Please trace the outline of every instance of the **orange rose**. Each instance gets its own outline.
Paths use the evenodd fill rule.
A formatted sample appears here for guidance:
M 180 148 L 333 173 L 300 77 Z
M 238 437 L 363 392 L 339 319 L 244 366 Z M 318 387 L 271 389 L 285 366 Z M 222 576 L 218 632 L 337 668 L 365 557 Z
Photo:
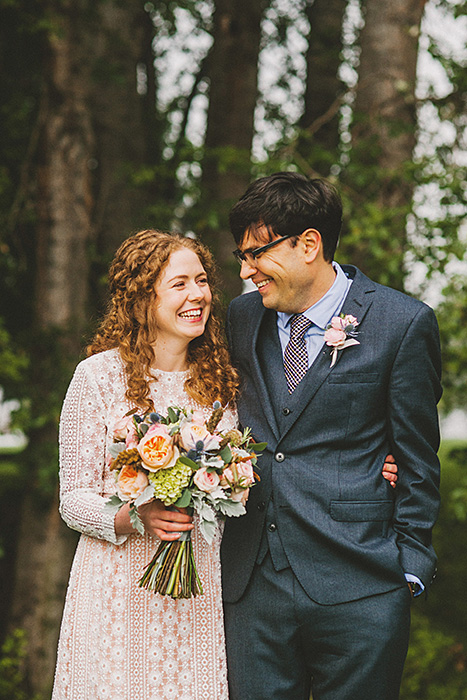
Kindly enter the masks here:
M 119 497 L 124 501 L 136 499 L 144 490 L 148 484 L 148 478 L 144 471 L 132 465 L 124 465 L 121 470 L 117 480 L 117 488 Z
M 142 459 L 144 467 L 150 471 L 154 472 L 162 468 L 167 468 L 173 466 L 179 457 L 179 451 L 174 445 L 172 437 L 169 434 L 165 426 L 158 424 L 154 424 L 140 441 L 137 447 Z

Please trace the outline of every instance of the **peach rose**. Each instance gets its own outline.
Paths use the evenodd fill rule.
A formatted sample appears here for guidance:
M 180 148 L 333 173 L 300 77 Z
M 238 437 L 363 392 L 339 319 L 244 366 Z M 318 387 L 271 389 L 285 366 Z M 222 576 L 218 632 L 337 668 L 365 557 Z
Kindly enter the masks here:
M 136 499 L 144 490 L 148 485 L 148 478 L 144 471 L 131 465 L 124 465 L 121 470 L 117 480 L 117 489 L 119 497 L 124 501 Z
M 180 436 L 182 445 L 185 450 L 195 449 L 197 441 L 203 441 L 205 450 L 215 450 L 219 448 L 221 439 L 217 436 L 213 435 L 207 430 L 205 426 L 195 423 L 187 423 L 180 429 Z
M 137 448 L 140 454 L 145 468 L 153 472 L 159 469 L 173 466 L 179 457 L 179 450 L 174 446 L 172 437 L 170 436 L 166 427 L 160 424 L 153 424 L 148 430 L 145 435 L 138 444 Z
M 220 481 L 218 474 L 215 472 L 210 472 L 204 467 L 200 467 L 195 473 L 193 480 L 194 482 L 200 490 L 209 493 L 213 492 L 218 486 Z

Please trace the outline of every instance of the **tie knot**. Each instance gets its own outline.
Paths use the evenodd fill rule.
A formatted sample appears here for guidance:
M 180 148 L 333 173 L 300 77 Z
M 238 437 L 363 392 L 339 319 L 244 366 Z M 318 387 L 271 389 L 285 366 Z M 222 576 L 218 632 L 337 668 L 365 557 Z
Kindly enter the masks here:
M 301 314 L 295 314 L 292 318 L 290 322 L 290 335 L 291 339 L 297 339 L 303 337 L 312 324 L 312 322 L 305 315 Z

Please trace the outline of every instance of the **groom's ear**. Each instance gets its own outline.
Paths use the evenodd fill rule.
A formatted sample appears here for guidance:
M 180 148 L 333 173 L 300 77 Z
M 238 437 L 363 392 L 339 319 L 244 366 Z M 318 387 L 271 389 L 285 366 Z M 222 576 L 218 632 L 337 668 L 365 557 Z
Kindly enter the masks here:
M 314 262 L 322 253 L 322 238 L 320 233 L 315 229 L 305 229 L 302 235 L 301 240 L 305 256 L 305 261 L 309 263 Z

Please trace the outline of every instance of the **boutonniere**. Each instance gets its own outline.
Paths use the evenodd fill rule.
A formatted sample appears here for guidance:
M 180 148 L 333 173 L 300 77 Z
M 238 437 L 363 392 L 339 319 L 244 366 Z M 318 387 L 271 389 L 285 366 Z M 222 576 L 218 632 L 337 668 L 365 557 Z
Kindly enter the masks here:
M 324 339 L 327 345 L 333 348 L 331 355 L 331 369 L 337 360 L 337 354 L 339 350 L 361 343 L 354 337 L 359 333 L 355 330 L 358 325 L 357 318 L 349 314 L 348 315 L 340 314 L 340 316 L 334 316 L 331 320 L 330 324 L 325 328 Z

